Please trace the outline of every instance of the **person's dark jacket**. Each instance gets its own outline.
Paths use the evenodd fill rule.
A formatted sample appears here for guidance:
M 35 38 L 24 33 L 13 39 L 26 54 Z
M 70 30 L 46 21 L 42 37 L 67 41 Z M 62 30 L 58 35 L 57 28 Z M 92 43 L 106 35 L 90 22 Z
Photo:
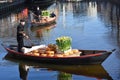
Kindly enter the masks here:
M 24 25 L 23 25 L 20 23 L 17 27 L 17 36 L 18 48 L 18 52 L 22 52 L 22 48 L 24 45 L 24 40 L 23 42 L 24 34 L 23 36 L 24 29 Z
M 17 37 L 23 37 L 23 34 L 20 32 L 24 32 L 24 25 L 19 24 L 17 28 Z
M 50 15 L 50 17 L 56 17 L 55 13 L 52 12 Z

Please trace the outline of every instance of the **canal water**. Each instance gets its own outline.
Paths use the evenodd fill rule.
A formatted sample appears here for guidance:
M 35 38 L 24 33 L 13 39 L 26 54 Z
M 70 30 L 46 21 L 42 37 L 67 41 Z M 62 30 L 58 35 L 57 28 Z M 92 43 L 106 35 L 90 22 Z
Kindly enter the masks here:
M 116 49 L 116 51 L 111 54 L 101 65 L 78 65 L 74 66 L 73 64 L 72 66 L 45 64 L 40 64 L 31 62 L 21 61 L 13 59 L 7 59 L 3 57 L 5 57 L 7 53 L 5 49 L 4 49 L 2 45 L 0 45 L 0 80 L 20 80 L 20 78 L 31 80 L 120 80 L 120 51 L 119 53 L 120 45 L 120 37 L 119 28 L 120 22 L 119 24 L 120 18 L 120 6 L 106 1 L 80 1 L 82 2 L 66 3 L 62 2 L 58 2 L 54 3 L 47 7 L 45 7 L 44 10 L 54 11 L 56 13 L 57 17 L 56 24 L 48 25 L 50 26 L 40 27 L 31 27 L 30 21 L 32 13 L 27 14 L 29 10 L 30 11 L 34 12 L 35 11 L 37 7 L 35 4 L 33 6 L 21 7 L 19 10 L 18 8 L 14 11 L 7 14 L 8 12 L 6 14 L 0 15 L 0 43 L 3 43 L 7 45 L 11 44 L 13 45 L 17 45 L 16 36 L 16 26 L 18 25 L 19 19 L 25 17 L 27 23 L 25 29 L 26 33 L 31 37 L 32 42 L 26 39 L 24 41 L 26 46 L 27 45 L 31 45 L 33 42 L 35 45 L 42 44 L 46 44 L 55 43 L 55 39 L 61 36 L 70 36 L 72 39 L 72 48 L 82 49 L 95 50 L 108 50 Z M 42 9 L 41 7 L 39 6 Z

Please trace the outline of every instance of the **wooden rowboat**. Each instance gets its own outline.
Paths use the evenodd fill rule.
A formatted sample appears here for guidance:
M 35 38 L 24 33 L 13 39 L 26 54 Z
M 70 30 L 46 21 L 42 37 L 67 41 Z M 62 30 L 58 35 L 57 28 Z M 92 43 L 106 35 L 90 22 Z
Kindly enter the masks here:
M 79 56 L 70 56 L 66 57 L 68 56 L 64 57 L 49 56 L 42 56 L 28 55 L 23 53 L 17 52 L 13 46 L 5 47 L 4 45 L 4 48 L 8 51 L 8 55 L 9 54 L 14 58 L 21 59 L 19 60 L 24 60 L 33 61 L 41 63 L 56 64 L 68 65 L 72 65 L 85 64 L 101 64 L 114 50 L 115 52 L 115 49 L 111 51 L 99 50 L 78 50 L 82 52 L 83 53 Z
M 56 23 L 52 23 L 52 24 L 46 26 L 42 26 L 38 27 L 40 26 L 34 27 L 32 27 L 30 28 L 32 32 L 41 32 L 43 30 L 48 30 L 52 29 L 56 27 Z
M 56 23 L 56 17 L 52 17 L 48 18 L 43 17 L 41 21 L 40 22 L 32 21 L 31 25 L 33 26 L 31 27 L 41 26 L 45 26 L 50 25 Z

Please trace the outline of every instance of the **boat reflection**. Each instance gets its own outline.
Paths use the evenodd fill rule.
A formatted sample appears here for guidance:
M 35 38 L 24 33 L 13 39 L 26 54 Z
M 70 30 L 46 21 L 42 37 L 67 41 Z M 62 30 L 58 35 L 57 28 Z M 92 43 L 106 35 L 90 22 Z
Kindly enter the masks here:
M 29 61 L 25 61 L 14 59 L 11 57 L 10 56 L 8 53 L 5 57 L 5 60 L 8 60 L 14 62 L 19 63 L 20 77 L 24 80 L 27 78 L 27 72 L 30 70 L 24 66 L 27 65 L 27 67 L 30 66 L 28 67 L 38 69 L 43 68 L 47 68 L 47 70 L 49 70 L 58 71 L 59 73 L 57 76 L 58 80 L 63 80 L 63 79 L 63 78 L 67 78 L 68 79 L 64 79 L 65 80 L 71 80 L 73 74 L 76 75 L 84 76 L 89 77 L 95 78 L 97 79 L 101 79 L 112 80 L 112 79 L 109 75 L 104 69 L 102 66 L 103 65 L 59 65 L 49 64 L 45 64 L 37 63 Z
M 64 72 L 59 72 L 58 77 L 57 75 L 57 80 L 72 80 L 72 74 L 71 74 Z
M 31 31 L 36 33 L 36 37 L 42 37 L 44 32 L 45 31 L 49 32 L 50 30 L 56 27 L 56 23 L 52 23 L 54 24 L 51 24 L 47 26 L 41 26 L 35 27 L 31 27 Z
M 55 27 L 56 25 L 56 23 L 51 24 L 46 26 L 43 26 L 31 27 L 31 31 L 33 32 L 37 31 L 35 32 L 39 32 L 41 30 L 49 30 Z

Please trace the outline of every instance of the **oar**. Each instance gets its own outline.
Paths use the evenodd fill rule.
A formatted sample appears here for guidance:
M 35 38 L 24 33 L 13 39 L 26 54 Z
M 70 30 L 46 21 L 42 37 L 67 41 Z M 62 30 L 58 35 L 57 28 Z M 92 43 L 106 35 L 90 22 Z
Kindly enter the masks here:
M 117 49 L 113 49 L 113 50 L 110 51 L 113 52 Z
M 113 49 L 109 51 L 106 52 L 113 52 L 117 49 Z
M 32 45 L 33 47 L 34 45 L 34 44 L 28 35 L 24 32 L 22 32 L 23 36 L 27 39 L 29 40 L 29 41 Z
M 33 47 L 35 45 L 30 38 L 27 38 Z
M 39 18 L 39 16 L 38 16 L 31 11 L 30 11 L 33 15 Z

